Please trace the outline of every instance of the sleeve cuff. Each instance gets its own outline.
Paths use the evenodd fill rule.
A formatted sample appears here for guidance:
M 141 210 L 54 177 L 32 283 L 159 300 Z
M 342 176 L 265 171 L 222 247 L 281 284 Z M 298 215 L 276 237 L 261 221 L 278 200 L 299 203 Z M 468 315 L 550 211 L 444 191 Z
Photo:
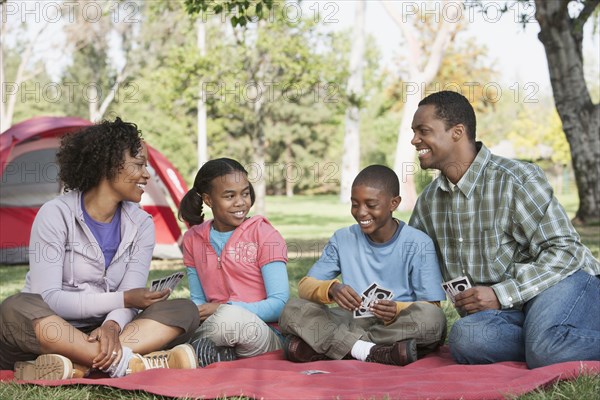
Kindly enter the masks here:
M 315 278 L 306 276 L 298 283 L 298 294 L 300 298 L 323 304 L 329 304 L 333 303 L 328 294 L 330 288 L 334 283 L 339 282 L 337 279 L 323 281 Z
M 414 303 L 412 302 L 404 302 L 396 301 L 396 314 L 394 318 L 390 321 L 384 323 L 386 326 L 392 323 L 396 320 L 398 316 L 401 312 L 409 307 Z
M 112 320 L 116 322 L 120 327 L 122 333 L 126 325 L 131 322 L 137 313 L 137 309 L 122 308 L 115 310 L 111 311 L 106 317 L 104 321 Z
M 518 290 L 518 286 L 514 278 L 491 286 L 495 293 L 497 297 L 502 309 L 510 309 L 517 308 L 523 303 Z

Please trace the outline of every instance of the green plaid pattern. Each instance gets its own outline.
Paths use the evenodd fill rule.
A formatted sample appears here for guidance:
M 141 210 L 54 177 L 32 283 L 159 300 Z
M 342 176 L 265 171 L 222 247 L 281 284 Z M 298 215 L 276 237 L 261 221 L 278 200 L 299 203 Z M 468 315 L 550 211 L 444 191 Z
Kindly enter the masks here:
M 521 308 L 525 302 L 580 269 L 595 275 L 600 275 L 600 264 L 581 242 L 565 211 L 554 196 L 553 191 L 541 169 L 537 165 L 508 159 L 493 155 L 482 143 L 477 142 L 478 154 L 456 186 L 452 190 L 446 177 L 441 175 L 425 188 L 418 200 L 410 220 L 410 225 L 428 234 L 435 242 L 443 275 L 446 280 L 466 275 L 470 277 L 474 285 L 492 286 L 503 308 Z

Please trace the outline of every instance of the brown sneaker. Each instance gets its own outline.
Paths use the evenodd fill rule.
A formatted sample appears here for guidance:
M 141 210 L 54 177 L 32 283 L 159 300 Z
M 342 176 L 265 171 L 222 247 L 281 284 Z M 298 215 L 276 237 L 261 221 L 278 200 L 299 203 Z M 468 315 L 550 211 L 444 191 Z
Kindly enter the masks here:
M 408 340 L 396 342 L 390 345 L 385 345 L 379 344 L 371 348 L 370 352 L 365 361 L 369 362 L 373 362 L 391 365 L 404 366 L 417 360 L 417 356 L 416 339 L 410 339 Z
M 299 337 L 294 335 L 287 335 L 284 341 L 283 347 L 285 358 L 294 362 L 307 362 L 325 360 L 330 360 L 330 358 L 323 354 L 317 352 L 309 345 Z
M 54 380 L 69 379 L 73 377 L 73 364 L 69 359 L 61 355 L 55 354 L 45 354 L 37 357 L 35 361 L 16 362 L 14 366 L 14 373 L 15 379 L 24 381 L 35 380 Z
M 197 368 L 197 358 L 192 346 L 189 344 L 181 344 L 170 350 L 164 351 L 158 351 L 147 354 L 143 356 L 135 353 L 129 362 L 126 374 L 129 374 L 157 368 L 182 369 L 193 369 Z

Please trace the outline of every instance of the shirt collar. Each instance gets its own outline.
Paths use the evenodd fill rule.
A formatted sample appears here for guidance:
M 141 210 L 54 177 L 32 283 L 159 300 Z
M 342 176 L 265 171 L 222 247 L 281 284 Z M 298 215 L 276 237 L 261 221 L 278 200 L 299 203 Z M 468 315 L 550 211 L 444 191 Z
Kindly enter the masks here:
M 481 142 L 476 142 L 476 148 L 478 152 L 475 158 L 465 173 L 456 185 L 456 188 L 462 192 L 467 198 L 470 198 L 479 182 L 483 179 L 483 172 L 491 157 L 491 153 L 487 147 Z M 445 191 L 451 192 L 449 182 L 446 176 L 442 174 L 440 181 L 440 188 Z

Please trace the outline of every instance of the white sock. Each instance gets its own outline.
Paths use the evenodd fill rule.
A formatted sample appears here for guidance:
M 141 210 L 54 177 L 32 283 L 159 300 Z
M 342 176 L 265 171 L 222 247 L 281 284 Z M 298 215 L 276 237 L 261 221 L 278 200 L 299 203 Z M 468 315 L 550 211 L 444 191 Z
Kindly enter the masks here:
M 111 365 L 106 372 L 110 375 L 111 378 L 116 378 L 125 376 L 130 361 L 134 354 L 132 350 L 128 347 L 122 345 L 122 356 L 120 362 L 116 365 Z
M 361 340 L 358 340 L 353 346 L 351 350 L 351 355 L 356 359 L 361 361 L 365 361 L 370 352 L 371 348 L 376 345 L 374 343 Z

